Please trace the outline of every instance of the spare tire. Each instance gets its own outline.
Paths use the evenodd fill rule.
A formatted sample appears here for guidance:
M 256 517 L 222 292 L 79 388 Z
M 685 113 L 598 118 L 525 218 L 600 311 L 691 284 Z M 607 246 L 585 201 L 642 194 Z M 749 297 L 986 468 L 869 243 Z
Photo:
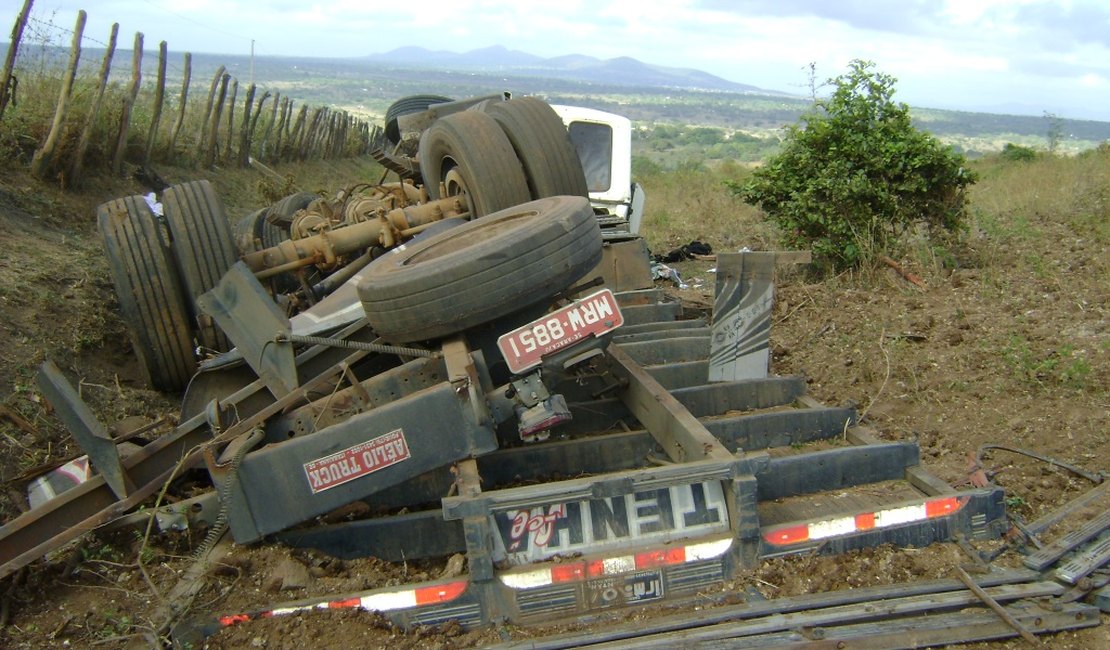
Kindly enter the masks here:
M 484 112 L 464 111 L 440 118 L 422 134 L 419 149 L 419 160 L 426 191 L 433 200 L 441 198 L 440 183 L 447 185 L 447 195 L 465 194 L 472 218 L 481 217 L 531 200 L 525 175 L 511 143 L 494 120 Z
M 560 196 L 529 202 L 472 221 L 419 242 L 399 247 L 372 263 L 357 290 L 371 327 L 382 337 L 397 342 L 427 340 L 459 332 L 547 300 L 574 284 L 600 262 L 602 250 L 601 232 L 588 200 L 581 197 Z

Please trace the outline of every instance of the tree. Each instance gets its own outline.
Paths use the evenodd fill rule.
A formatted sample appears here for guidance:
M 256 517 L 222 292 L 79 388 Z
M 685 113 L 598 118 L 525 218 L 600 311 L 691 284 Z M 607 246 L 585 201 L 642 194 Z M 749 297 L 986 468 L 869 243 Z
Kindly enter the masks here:
M 757 170 L 746 184 L 730 183 L 733 192 L 749 203 L 760 207 L 781 229 L 789 246 L 811 247 L 816 262 L 835 269 L 855 266 L 886 252 L 908 228 L 923 223 L 930 231 L 959 229 L 966 211 L 965 189 L 976 180 L 962 156 L 912 125 L 907 104 L 893 102 L 895 78 L 875 71 L 873 62 L 852 60 L 847 73 L 829 81 L 834 90 L 829 98 L 818 101 L 813 109 L 788 128 L 782 151 Z
M 1055 154 L 1063 137 L 1063 120 L 1055 114 L 1045 110 L 1044 117 L 1047 125 L 1046 138 L 1047 149 L 1050 154 Z

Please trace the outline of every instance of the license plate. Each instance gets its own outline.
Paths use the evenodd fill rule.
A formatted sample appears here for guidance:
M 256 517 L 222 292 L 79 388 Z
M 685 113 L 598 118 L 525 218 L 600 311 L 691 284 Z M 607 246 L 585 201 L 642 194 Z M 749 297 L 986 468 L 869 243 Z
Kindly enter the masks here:
M 539 364 L 543 357 L 570 346 L 589 337 L 601 335 L 622 325 L 624 321 L 615 297 L 609 289 L 603 289 L 498 338 L 498 346 L 512 374 L 520 374 L 526 370 Z
M 641 573 L 619 577 L 598 579 L 587 581 L 586 587 L 587 597 L 590 607 L 607 607 L 647 602 L 663 598 L 664 594 L 662 577 L 660 571 L 649 571 Z

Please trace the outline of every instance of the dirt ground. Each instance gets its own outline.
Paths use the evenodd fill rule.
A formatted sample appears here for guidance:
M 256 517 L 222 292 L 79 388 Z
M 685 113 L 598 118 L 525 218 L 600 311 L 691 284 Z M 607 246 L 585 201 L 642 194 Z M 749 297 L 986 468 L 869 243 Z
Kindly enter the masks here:
M 1004 258 L 971 240 L 943 270 L 908 268 L 923 280 L 919 287 L 890 269 L 841 276 L 818 283 L 801 272 L 784 272 L 778 280 L 772 337 L 774 373 L 806 376 L 811 395 L 827 404 L 851 403 L 884 439 L 918 439 L 928 468 L 953 485 L 967 484 L 969 456 L 988 443 L 1026 448 L 1093 473 L 1110 470 L 1110 260 L 1102 246 L 1044 218 L 1041 238 L 1015 242 Z M 64 194 L 13 171 L 0 169 L 0 476 L 3 519 L 9 520 L 20 512 L 27 475 L 78 453 L 33 382 L 36 366 L 49 357 L 76 380 L 82 395 L 102 422 L 134 425 L 175 418 L 178 399 L 146 389 L 122 324 L 95 225 L 95 205 L 118 196 L 146 191 L 133 181 L 102 182 L 80 195 Z M 0 646 L 7 648 L 126 647 L 149 628 L 152 614 L 179 579 L 200 539 L 187 535 L 145 537 L 141 528 L 94 535 L 0 584 L 5 625 L 0 632 Z M 450 562 L 391 564 L 372 559 L 345 561 L 277 546 L 233 547 L 193 604 L 196 611 L 240 612 L 316 595 L 343 593 L 440 577 Z M 461 648 L 522 639 L 544 632 L 510 627 L 467 632 L 450 626 L 407 633 L 392 629 L 380 616 L 347 611 L 288 616 L 234 626 L 208 639 L 206 648 L 303 648 L 310 642 L 319 647 Z M 807 557 L 773 560 L 722 588 L 740 593 L 751 585 L 767 598 L 945 576 L 968 557 L 953 543 L 921 549 L 879 548 L 832 557 Z M 1032 520 L 1091 488 L 1091 482 L 1061 467 L 996 449 L 985 454 L 985 464 L 1016 514 Z M 249 172 L 221 175 L 217 184 L 235 217 L 262 203 Z M 707 304 L 713 284 L 709 261 L 679 264 L 684 279 L 700 288 L 671 291 L 693 306 Z M 1110 647 L 1110 618 L 1104 615 L 1102 627 L 1052 638 L 1053 648 Z M 358 173 L 358 167 L 317 169 L 320 179 Z M 171 170 L 165 174 L 170 182 L 196 179 L 195 171 Z M 1017 567 L 1021 558 L 1010 552 L 999 563 Z M 983 647 L 1019 647 L 1008 640 Z M 1037 265 L 1008 263 L 1036 257 Z

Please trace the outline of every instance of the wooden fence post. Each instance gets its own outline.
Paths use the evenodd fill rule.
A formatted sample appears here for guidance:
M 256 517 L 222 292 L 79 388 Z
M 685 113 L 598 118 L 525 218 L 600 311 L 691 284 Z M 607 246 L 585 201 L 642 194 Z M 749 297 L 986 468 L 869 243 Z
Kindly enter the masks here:
M 239 132 L 239 140 L 237 152 L 237 166 L 244 167 L 248 166 L 250 127 L 250 121 L 252 114 L 252 106 L 256 89 L 255 83 L 250 83 L 247 90 L 244 106 L 242 122 Z
M 215 96 L 221 80 L 226 70 L 222 64 L 217 70 L 212 80 L 203 116 L 197 138 L 196 139 L 198 152 L 204 152 L 207 141 L 207 136 L 209 132 L 209 124 Z M 198 157 L 198 160 L 202 159 Z
M 223 157 L 226 163 L 230 163 L 233 157 L 236 148 L 233 146 L 234 138 L 234 125 L 235 111 L 239 86 L 238 78 L 232 78 L 232 90 L 228 104 L 228 116 L 227 125 L 226 144 Z
M 182 87 L 179 103 L 179 111 L 176 123 L 172 132 L 169 149 L 171 157 L 176 157 L 176 145 L 179 134 L 185 119 L 188 95 L 188 91 L 191 78 L 191 53 L 186 52 L 184 55 L 184 69 Z
M 279 93 L 275 93 L 273 99 L 269 120 L 259 145 L 258 151 L 260 160 L 266 160 L 267 156 L 270 138 L 277 121 L 279 105 L 281 97 Z
M 312 152 L 312 146 L 319 130 L 326 111 L 326 107 L 317 107 L 313 112 L 312 117 L 310 122 L 311 126 L 302 133 L 302 137 L 299 143 L 299 160 L 306 160 Z
M 288 97 L 282 98 L 279 121 L 276 128 L 276 136 L 272 154 L 269 160 L 276 161 L 281 159 L 285 133 L 288 127 L 288 119 L 290 102 Z
M 68 177 L 66 181 L 67 187 L 72 187 L 80 184 L 83 168 L 83 161 L 96 120 L 98 116 L 107 84 L 116 45 L 119 28 L 119 23 L 114 23 L 112 27 L 108 45 L 101 66 L 94 98 L 72 159 Z
M 74 32 L 69 63 L 64 76 L 54 117 L 51 128 L 43 145 L 33 155 L 31 165 L 31 173 L 38 178 L 44 178 L 53 158 L 59 140 L 64 129 L 65 120 L 80 57 L 82 36 L 87 16 L 85 10 L 79 10 Z
M 246 135 L 241 137 L 240 165 L 246 168 L 250 163 L 251 151 L 254 141 L 254 135 L 258 120 L 262 112 L 264 104 L 271 94 L 269 91 L 265 91 L 257 103 L 257 107 L 252 116 L 248 127 L 245 119 L 243 131 Z M 248 101 L 247 108 L 247 112 L 250 116 L 250 105 Z M 251 86 L 251 95 L 255 90 L 254 83 Z
M 128 94 L 124 99 L 121 113 L 119 135 L 112 163 L 112 173 L 116 176 L 121 175 L 122 171 L 123 158 L 126 150 L 131 113 L 139 91 L 141 79 L 141 67 L 144 35 L 140 32 L 136 32 L 133 49 L 132 74 L 132 84 Z
M 287 149 L 289 153 L 288 159 L 292 159 L 296 156 L 301 136 L 305 126 L 305 121 L 307 117 L 308 105 L 302 105 L 298 113 L 292 132 L 288 138 Z
M 218 145 L 217 139 L 220 120 L 223 104 L 226 98 L 228 84 L 231 78 L 229 74 L 224 73 L 221 80 L 218 99 L 214 105 L 212 118 L 210 122 L 209 135 L 204 160 L 204 168 L 210 168 L 214 167 Z
M 150 128 L 143 159 L 143 165 L 149 165 L 157 134 L 164 102 L 166 71 L 167 45 L 166 41 L 160 41 L 159 50 L 158 73 Z
M 14 98 L 12 83 L 13 78 L 12 73 L 14 66 L 16 55 L 29 14 L 34 0 L 25 0 L 23 7 L 13 27 L 3 70 L 0 74 L 0 116 L 1 118 L 10 100 Z

